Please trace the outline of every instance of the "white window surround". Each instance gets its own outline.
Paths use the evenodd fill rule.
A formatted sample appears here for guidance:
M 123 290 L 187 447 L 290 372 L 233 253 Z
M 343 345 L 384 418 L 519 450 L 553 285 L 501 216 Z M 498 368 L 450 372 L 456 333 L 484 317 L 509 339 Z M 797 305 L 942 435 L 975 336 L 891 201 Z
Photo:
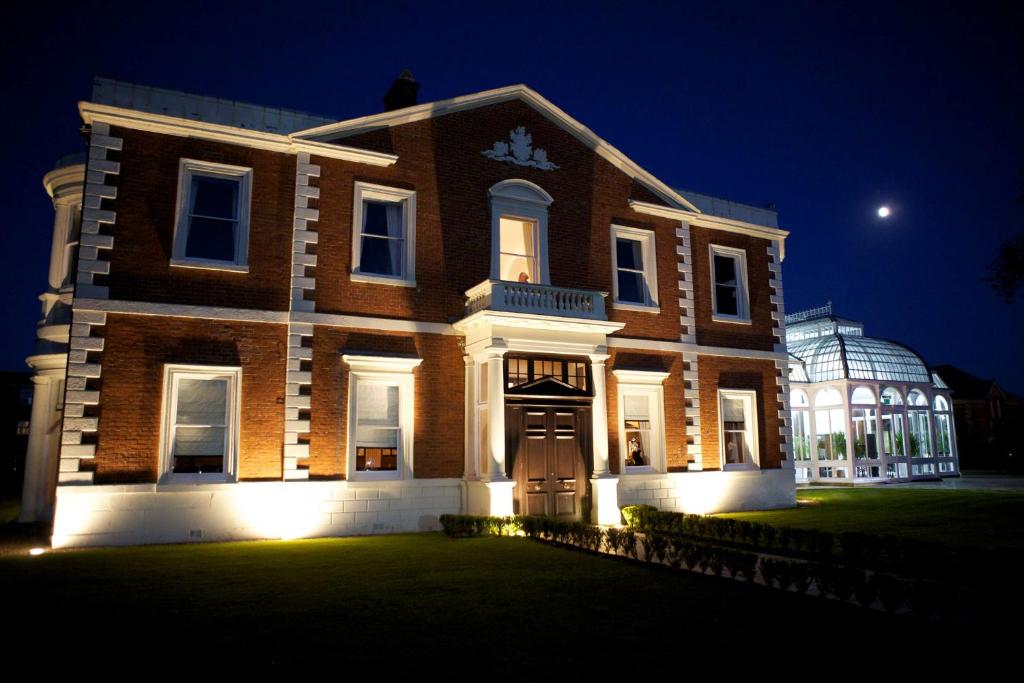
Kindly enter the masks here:
M 720 460 L 723 471 L 750 470 L 759 469 L 760 465 L 758 442 L 757 394 L 755 390 L 727 389 L 718 389 L 718 421 Z M 750 462 L 726 464 L 723 411 L 723 399 L 738 399 L 743 402 L 744 410 L 744 430 L 746 444 L 751 456 Z
M 711 244 L 709 248 L 709 268 L 711 279 L 710 283 L 712 298 L 712 320 L 716 322 L 723 322 L 743 324 L 751 324 L 751 317 L 749 301 L 748 275 L 746 257 L 746 250 Z M 719 313 L 718 310 L 715 265 L 715 255 L 735 258 L 736 264 L 738 313 L 735 315 Z
M 617 391 L 619 450 L 619 458 L 620 472 L 625 475 L 637 473 L 662 473 L 667 471 L 663 382 L 671 373 L 656 371 L 615 369 L 611 372 L 617 379 Z M 651 429 L 651 451 L 648 455 L 651 464 L 643 466 L 626 466 L 626 455 L 625 400 L 627 395 L 647 397 Z
M 412 190 L 356 181 L 354 185 L 353 217 L 352 224 L 352 243 L 351 280 L 357 282 L 384 284 L 396 286 L 416 287 L 415 245 L 416 229 L 416 192 Z M 368 200 L 401 204 L 404 245 L 401 276 L 391 276 L 373 273 L 362 273 L 360 267 L 364 202 Z
M 613 224 L 611 228 L 611 247 L 613 298 L 611 306 L 618 309 L 654 313 L 660 313 L 658 293 L 657 269 L 654 231 Z M 641 242 L 642 248 L 645 294 L 646 303 L 624 302 L 619 300 L 618 258 L 617 249 L 617 240 L 620 237 Z
M 414 378 L 413 371 L 423 360 L 419 358 L 343 354 L 342 359 L 349 367 L 348 408 L 346 439 L 346 477 L 350 481 L 413 479 L 414 475 L 413 463 L 414 425 Z M 383 386 L 398 386 L 398 465 L 395 471 L 356 471 L 356 439 L 358 410 L 357 399 L 359 385 L 365 383 Z
M 183 158 L 179 161 L 179 170 L 171 265 L 177 267 L 196 268 L 248 273 L 248 249 L 250 222 L 250 211 L 252 188 L 252 168 Z M 191 180 L 194 175 L 235 178 L 239 180 L 238 227 L 235 243 L 235 259 L 231 261 L 187 257 L 185 252 L 187 243 L 189 226 L 189 215 L 188 208 L 191 202 Z
M 491 212 L 491 259 L 490 280 L 500 281 L 500 223 L 502 216 L 534 222 L 537 230 L 534 236 L 537 276 L 537 282 L 532 284 L 550 285 L 548 262 L 548 208 L 553 201 L 552 196 L 535 184 L 521 179 L 510 179 L 499 182 L 489 189 Z
M 242 371 L 240 367 L 199 365 L 164 364 L 161 412 L 161 429 L 158 484 L 236 482 L 238 474 L 238 464 Z M 172 473 L 174 459 L 172 441 L 175 431 L 178 388 L 181 379 L 222 379 L 228 382 L 227 394 L 225 447 L 223 473 Z

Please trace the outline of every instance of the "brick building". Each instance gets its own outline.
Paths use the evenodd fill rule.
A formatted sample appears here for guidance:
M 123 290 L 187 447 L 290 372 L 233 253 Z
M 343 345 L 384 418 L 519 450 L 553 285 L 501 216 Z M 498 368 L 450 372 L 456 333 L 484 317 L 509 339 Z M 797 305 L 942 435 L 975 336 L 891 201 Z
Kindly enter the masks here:
M 621 506 L 641 502 L 692 512 L 794 505 L 781 270 L 786 232 L 777 227 L 775 212 L 672 189 L 536 92 L 522 84 L 426 104 L 415 104 L 418 84 L 404 73 L 387 93 L 384 113 L 342 121 L 97 79 L 92 100 L 78 105 L 89 136 L 87 160 L 51 171 L 45 182 L 57 208 L 50 285 L 34 366 L 51 415 L 63 420 L 59 435 L 33 419 L 25 515 L 54 518 L 54 546 L 367 533 L 435 528 L 442 512 L 555 514 L 616 524 Z

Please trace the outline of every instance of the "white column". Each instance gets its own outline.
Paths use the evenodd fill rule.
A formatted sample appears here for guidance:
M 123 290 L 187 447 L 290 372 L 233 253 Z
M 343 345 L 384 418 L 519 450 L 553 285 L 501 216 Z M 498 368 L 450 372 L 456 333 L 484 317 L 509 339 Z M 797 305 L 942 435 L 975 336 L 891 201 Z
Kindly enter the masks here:
M 476 454 L 477 446 L 477 441 L 475 437 L 477 427 L 476 423 L 478 410 L 475 388 L 475 377 L 476 365 L 471 355 L 467 354 L 464 357 L 465 368 L 464 391 L 465 398 L 464 439 L 464 480 L 478 478 L 477 465 L 479 458 Z
M 57 463 L 58 451 L 51 430 L 59 434 L 59 418 L 57 414 L 55 392 L 63 375 L 63 370 L 50 371 L 34 375 L 31 379 L 34 383 L 29 437 L 26 456 L 20 521 L 25 522 L 47 521 L 52 514 L 53 501 L 57 476 Z
M 489 349 L 486 364 L 486 369 L 488 376 L 488 457 L 489 480 L 500 481 L 509 479 L 505 472 L 506 463 L 505 442 L 506 438 L 505 429 L 503 359 L 505 349 Z
M 607 354 L 597 353 L 590 355 L 593 390 L 591 437 L 593 455 L 592 494 L 592 522 L 604 525 L 617 525 L 621 523 L 617 492 L 618 478 L 611 473 L 609 468 L 606 369 Z
M 592 423 L 593 465 L 593 478 L 601 478 L 609 475 L 608 419 L 607 412 L 606 367 L 605 363 L 609 356 L 605 354 L 590 354 L 593 388 Z

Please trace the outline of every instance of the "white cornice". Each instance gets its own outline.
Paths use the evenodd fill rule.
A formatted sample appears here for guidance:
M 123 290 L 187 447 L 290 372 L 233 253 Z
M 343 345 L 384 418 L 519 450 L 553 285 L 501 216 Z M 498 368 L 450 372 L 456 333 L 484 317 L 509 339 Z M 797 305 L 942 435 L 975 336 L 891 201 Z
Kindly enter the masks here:
M 540 112 L 620 170 L 643 183 L 668 202 L 699 214 L 699 209 L 677 192 L 641 167 L 619 150 L 535 91 L 524 84 L 518 84 L 500 88 L 338 122 L 295 132 L 294 137 L 336 139 L 380 129 L 414 122 L 462 111 L 519 99 Z
M 57 199 L 58 195 L 65 196 L 82 196 L 85 173 L 85 164 L 81 163 L 55 169 L 43 176 L 43 185 L 47 192 L 52 198 Z M 72 192 L 67 192 L 63 188 L 70 188 Z
M 751 223 L 704 214 L 695 214 L 688 211 L 630 199 L 629 204 L 632 209 L 640 213 L 673 219 L 684 222 L 689 225 L 745 234 L 773 241 L 779 241 L 782 245 L 780 255 L 784 259 L 784 241 L 790 232 L 782 229 L 756 225 Z
M 452 326 L 457 333 L 464 333 L 473 326 L 482 325 L 501 326 L 527 329 L 569 331 L 608 335 L 625 328 L 625 323 L 548 315 L 507 312 L 497 312 L 484 309 L 455 322 Z
M 421 364 L 423 359 L 419 358 L 399 356 L 387 356 L 343 354 L 341 359 L 355 371 L 370 372 L 402 372 L 409 373 Z
M 291 154 L 306 152 L 319 156 L 378 166 L 390 166 L 398 161 L 397 155 L 320 142 L 303 138 L 187 119 L 87 102 L 79 102 L 79 110 L 84 123 L 102 122 L 114 126 L 183 137 L 191 137 Z
M 625 384 L 644 384 L 659 385 L 670 376 L 669 372 L 649 370 L 619 369 L 615 369 L 611 372 L 617 378 L 618 382 Z

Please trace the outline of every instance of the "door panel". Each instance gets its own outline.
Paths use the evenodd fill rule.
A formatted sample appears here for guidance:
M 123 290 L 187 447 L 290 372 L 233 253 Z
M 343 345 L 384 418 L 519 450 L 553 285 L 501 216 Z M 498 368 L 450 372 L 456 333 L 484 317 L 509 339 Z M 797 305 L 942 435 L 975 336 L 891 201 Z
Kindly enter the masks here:
M 517 500 L 519 510 L 526 514 L 578 517 L 580 513 L 580 502 L 585 484 L 585 467 L 579 435 L 579 412 L 571 408 L 532 408 L 521 411 L 519 449 L 515 464 L 514 478 L 517 483 Z

